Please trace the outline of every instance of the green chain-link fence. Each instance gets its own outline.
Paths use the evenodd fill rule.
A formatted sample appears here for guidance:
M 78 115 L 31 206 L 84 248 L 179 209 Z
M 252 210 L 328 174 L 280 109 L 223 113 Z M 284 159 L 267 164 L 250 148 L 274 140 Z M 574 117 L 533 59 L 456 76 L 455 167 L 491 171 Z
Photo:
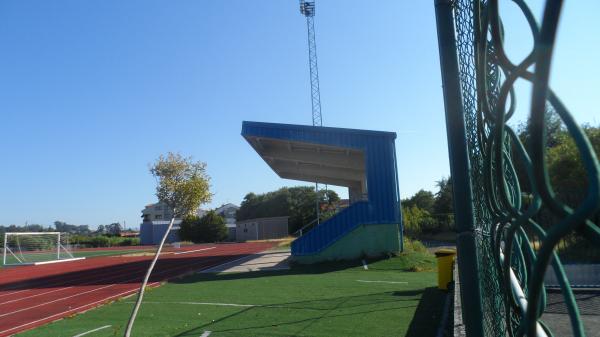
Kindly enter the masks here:
M 541 22 L 537 22 L 525 0 L 513 0 L 528 23 L 534 43 L 531 53 L 521 60 L 511 60 L 504 52 L 504 34 L 498 0 L 435 0 L 451 168 L 454 189 L 458 256 L 464 322 L 469 336 L 554 336 L 553 331 L 543 322 L 546 299 L 544 276 L 550 265 L 555 272 L 571 323 L 570 328 L 574 336 L 585 336 L 582 320 L 560 258 L 560 243 L 576 236 L 590 247 L 600 246 L 600 229 L 597 224 L 597 214 L 600 204 L 600 178 L 598 161 L 588 139 L 561 101 L 549 87 L 548 81 L 557 26 L 563 1 L 546 1 Z M 581 199 L 575 204 L 566 205 L 556 195 L 549 180 L 546 159 L 546 130 L 547 114 L 558 115 L 576 146 L 586 173 L 587 189 L 580 191 Z M 515 81 L 526 81 L 532 84 L 532 98 L 529 110 L 528 139 L 525 145 L 508 123 L 517 106 L 514 90 Z

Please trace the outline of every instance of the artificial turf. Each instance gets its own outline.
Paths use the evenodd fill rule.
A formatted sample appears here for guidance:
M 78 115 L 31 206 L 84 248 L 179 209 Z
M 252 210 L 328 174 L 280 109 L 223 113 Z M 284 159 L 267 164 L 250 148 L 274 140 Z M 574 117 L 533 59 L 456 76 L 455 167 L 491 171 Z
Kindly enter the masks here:
M 133 336 L 200 336 L 206 331 L 211 331 L 210 337 L 228 336 L 433 336 L 438 326 L 444 294 L 435 288 L 436 273 L 431 271 L 435 265 L 430 255 L 423 253 L 414 253 L 370 263 L 368 271 L 361 264 L 337 263 L 314 266 L 297 266 L 287 271 L 255 272 L 219 274 L 197 274 L 173 281 L 159 288 L 151 289 L 146 295 L 134 329 Z M 17 335 L 22 336 L 72 336 L 100 327 L 111 325 L 87 336 L 121 336 L 135 298 L 129 298 Z M 430 270 L 422 272 L 411 272 L 406 270 L 415 270 L 415 263 L 419 265 L 418 270 Z
M 140 253 L 145 252 L 154 252 L 155 249 L 151 248 L 146 248 L 142 249 L 135 249 L 113 250 L 94 250 L 76 251 L 71 254 L 75 257 L 91 257 L 108 256 L 112 256 L 132 254 Z

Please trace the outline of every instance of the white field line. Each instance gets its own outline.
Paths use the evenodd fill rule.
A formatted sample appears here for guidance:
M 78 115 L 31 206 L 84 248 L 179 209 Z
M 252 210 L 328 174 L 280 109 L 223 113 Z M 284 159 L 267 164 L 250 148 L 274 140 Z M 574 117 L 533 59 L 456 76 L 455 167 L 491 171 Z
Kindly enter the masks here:
M 199 336 L 202 337 L 206 337 L 211 336 L 209 335 L 213 332 L 209 331 L 205 331 L 202 335 Z
M 357 282 L 370 283 L 378 283 L 395 284 L 408 284 L 408 282 L 398 281 L 387 281 L 369 280 L 356 280 Z
M 38 262 L 32 263 L 35 265 L 41 265 L 57 263 L 73 261 L 86 259 L 86 257 L 76 257 L 78 258 L 73 258 L 57 260 L 48 261 Z
M 276 267 L 274 266 L 270 267 L 266 266 L 268 267 L 260 267 L 260 269 L 257 269 L 253 270 L 250 268 L 248 268 L 248 271 L 275 271 L 290 270 L 290 267 Z M 237 271 L 233 270 L 235 271 L 231 271 L 232 273 Z M 224 271 L 225 273 L 228 271 Z
M 210 306 L 237 307 L 250 308 L 289 308 L 288 306 L 276 304 L 244 304 L 228 303 L 206 302 L 202 302 L 170 301 L 172 302 L 164 301 L 144 301 L 143 304 L 169 305 L 187 305 Z M 131 304 L 136 303 L 133 301 L 126 301 L 122 303 Z
M 364 270 L 368 270 L 368 266 L 365 260 L 363 259 L 362 261 L 364 269 Z
M 110 327 L 113 325 L 106 325 L 95 329 L 84 332 L 85 333 L 78 334 L 72 337 L 79 337 L 90 334 L 91 333 L 105 329 Z
M 202 251 L 210 250 L 218 247 L 208 247 L 210 248 L 206 248 L 194 250 L 181 252 L 175 252 L 174 255 L 188 254 L 191 253 Z
M 167 302 L 149 301 L 145 301 L 142 303 L 147 304 L 167 304 L 190 305 L 198 305 L 217 306 L 221 306 L 242 307 L 258 307 L 263 305 L 247 304 L 224 303 L 204 302 Z M 124 302 L 130 304 L 136 302 L 130 301 L 126 302 Z M 267 306 L 269 305 L 265 305 L 263 306 Z

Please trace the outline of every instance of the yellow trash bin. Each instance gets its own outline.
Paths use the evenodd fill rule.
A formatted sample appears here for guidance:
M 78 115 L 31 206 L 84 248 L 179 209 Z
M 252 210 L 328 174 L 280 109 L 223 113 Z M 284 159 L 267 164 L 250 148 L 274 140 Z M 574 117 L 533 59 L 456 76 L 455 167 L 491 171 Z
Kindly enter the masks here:
M 453 279 L 453 264 L 455 259 L 456 253 L 456 249 L 438 249 L 435 253 L 437 259 L 438 271 L 438 288 L 442 290 L 448 290 L 448 286 Z

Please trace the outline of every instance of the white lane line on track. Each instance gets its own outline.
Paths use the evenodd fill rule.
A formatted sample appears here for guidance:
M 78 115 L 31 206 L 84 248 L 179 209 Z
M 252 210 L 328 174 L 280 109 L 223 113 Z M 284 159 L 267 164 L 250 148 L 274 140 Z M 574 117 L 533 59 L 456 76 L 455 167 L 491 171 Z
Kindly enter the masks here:
M 70 282 L 77 280 L 85 279 L 89 277 L 89 275 L 82 275 L 82 276 L 71 279 L 59 281 L 55 281 L 48 284 L 42 284 L 46 287 L 51 285 L 54 286 L 58 286 L 58 285 Z M 19 293 L 32 290 L 32 288 L 25 288 L 27 289 L 15 290 L 13 289 L 10 293 L 0 294 L 0 298 L 1 297 L 18 294 Z M 102 264 L 95 267 L 97 268 L 112 267 L 117 267 L 113 269 L 121 269 L 120 267 L 121 265 Z M 53 275 L 48 275 L 48 277 L 55 277 L 60 275 L 58 273 Z M 89 270 L 74 270 L 80 272 L 85 272 Z M 10 291 L 12 290 L 8 289 L 4 291 Z M 66 272 L 74 272 L 70 270 Z M 128 268 L 123 268 L 124 270 Z M 22 281 L 24 280 L 19 280 Z
M 96 283 L 122 277 L 121 273 L 116 275 L 111 275 L 111 276 L 98 279 L 90 279 L 90 280 L 78 285 L 63 287 L 53 290 L 39 293 L 29 296 L 22 297 L 4 302 L 0 302 L 0 306 L 7 304 L 12 303 L 31 298 L 44 295 L 55 292 L 74 288 L 88 285 L 92 285 Z M 146 268 L 137 268 L 142 271 Z M 134 271 L 137 272 L 137 270 Z
M 90 334 L 91 333 L 96 332 L 110 327 L 113 325 L 106 325 L 95 329 L 84 332 L 80 334 L 78 334 L 72 337 L 79 337 Z
M 21 297 L 17 299 L 12 300 L 0 303 L 0 305 L 3 305 L 31 298 L 48 294 L 72 288 L 75 286 L 70 286 L 68 287 L 64 287 L 49 291 L 47 291 L 29 296 Z
M 0 294 L 0 298 L 1 297 L 17 294 L 21 292 L 27 291 L 32 289 L 21 289 L 23 290 L 18 290 L 13 292 L 4 294 Z
M 54 290 L 36 294 L 29 296 L 23 297 L 16 299 L 4 302 L 1 302 L 0 305 L 16 302 L 30 298 L 31 298 L 55 292 L 72 288 L 76 287 L 74 286 L 69 286 L 67 287 L 63 287 Z M 110 277 L 99 279 L 101 280 L 95 279 L 91 280 L 77 286 L 92 284 L 99 281 L 109 280 L 113 278 L 117 278 L 121 276 L 122 275 L 115 275 Z M 209 247 L 211 248 L 199 249 L 201 250 L 188 251 L 191 252 L 196 252 L 196 251 L 212 249 L 218 247 Z M 32 290 L 30 289 L 25 289 L 18 292 L 29 290 Z M 5 294 L 8 295 L 14 294 L 17 292 L 14 292 L 10 294 Z M 187 252 L 182 252 L 182 254 L 189 253 Z M 77 278 L 80 279 L 82 278 Z
M 387 281 L 369 280 L 356 280 L 357 282 L 370 283 L 379 283 L 396 284 L 408 284 L 408 282 L 398 281 Z
M 196 252 L 210 250 L 218 247 L 208 247 L 210 248 L 206 248 L 194 250 L 181 252 L 176 252 L 172 254 L 176 255 L 187 254 Z
M 58 316 L 60 319 L 60 316 L 71 312 L 76 312 L 83 308 L 90 307 L 90 308 L 97 304 L 105 302 L 115 298 L 123 297 L 127 294 L 131 293 L 135 293 L 139 288 L 137 285 L 135 288 L 122 292 L 118 294 L 112 295 L 100 300 L 90 303 L 71 309 L 55 314 L 50 315 L 43 318 L 32 321 L 6 330 L 0 331 L 0 335 L 1 334 L 20 329 L 24 327 L 32 325 Z M 148 285 L 151 287 L 157 285 L 158 285 L 163 281 L 156 281 Z M 228 262 L 215 265 L 205 267 L 211 269 Z M 182 267 L 178 267 L 163 271 L 159 274 L 175 269 L 179 269 Z M 246 257 L 255 253 L 246 253 Z M 233 262 L 236 260 L 233 260 L 229 262 Z
M 145 304 L 171 304 L 192 305 L 203 305 L 222 306 L 243 307 L 256 307 L 260 305 L 249 304 L 245 304 L 225 303 L 203 302 L 165 302 L 147 301 L 142 302 Z M 124 302 L 129 304 L 132 303 L 136 303 L 132 301 L 128 302 Z
M 71 298 L 97 291 L 116 285 L 117 284 L 110 284 L 105 286 L 104 286 L 83 292 L 77 293 L 76 294 L 64 297 L 32 306 L 24 308 L 3 314 L 0 314 L 0 317 L 3 317 L 15 314 L 24 311 L 36 308 L 42 306 L 57 302 Z M 129 281 L 128 279 L 127 281 L 123 281 L 125 282 Z
M 112 295 L 106 298 L 87 304 L 71 309 L 55 314 L 36 320 L 8 329 L 1 331 L 0 330 L 0 334 L 19 329 L 45 320 L 71 312 L 73 312 L 86 307 L 91 307 L 97 304 L 110 300 L 110 299 L 119 297 L 137 290 L 138 289 L 131 289 L 121 293 L 114 295 Z M 154 282 L 157 283 L 159 282 Z
M 121 277 L 122 275 L 118 274 L 117 275 L 113 275 L 111 276 L 98 279 L 97 278 L 93 279 L 91 279 L 81 284 L 70 286 L 64 287 L 60 287 L 57 289 L 40 293 L 35 294 L 30 296 L 21 297 L 17 299 L 11 300 L 4 302 L 0 302 L 0 306 L 5 304 L 12 303 L 31 298 L 44 295 L 55 292 L 70 289 L 76 287 L 78 287 L 88 285 L 92 285 L 95 283 Z M 144 270 L 143 268 L 139 270 Z M 31 289 L 26 289 L 29 290 L 33 290 Z M 82 278 L 77 278 L 80 279 Z
M 0 297 L 12 295 L 14 295 L 22 292 L 34 290 L 31 288 L 26 288 L 28 289 L 24 289 L 20 290 L 5 294 L 0 294 Z M 46 286 L 50 286 L 50 285 L 54 286 L 58 286 L 61 284 L 67 283 L 64 281 L 60 282 L 54 282 L 46 285 Z M 67 280 L 69 281 L 73 281 L 77 280 L 84 279 L 89 276 L 85 275 L 87 276 L 81 277 L 79 277 L 72 280 Z M 0 303 L 0 305 L 5 303 L 9 303 L 13 301 L 10 301 L 6 302 Z M 65 289 L 65 287 L 60 288 L 63 289 Z
M 120 284 L 118 283 L 111 283 L 113 284 L 106 285 L 101 287 L 86 291 L 75 294 L 39 304 L 3 314 L 0 314 L 0 317 L 8 316 L 13 314 L 32 309 L 38 307 L 57 302 L 67 299 L 75 297 L 100 290 L 113 286 Z M 153 275 L 155 276 L 163 274 L 166 272 L 177 269 L 186 268 L 184 267 L 173 267 L 175 268 L 168 269 Z M 120 283 L 127 283 L 127 282 L 139 280 L 139 277 L 134 277 L 126 280 L 121 281 Z M 121 276 L 119 275 L 111 278 L 117 278 Z
M 14 295 L 23 292 L 32 290 L 30 289 L 32 288 L 28 288 L 26 289 L 14 290 L 8 289 L 4 290 L 0 290 L 1 291 L 12 291 L 8 293 L 1 293 L 0 291 L 0 298 L 6 296 Z M 45 286 L 52 285 L 59 285 L 65 283 L 64 281 L 60 281 L 58 282 L 53 282 L 49 284 L 45 284 Z M 149 250 L 144 249 L 132 249 L 132 253 L 139 252 L 145 252 Z M 104 265 L 105 264 L 97 266 L 98 267 L 108 267 L 115 266 L 110 264 Z M 106 254 L 96 255 L 100 257 L 106 257 L 109 253 L 113 253 L 111 252 L 110 252 Z M 76 278 L 73 280 L 78 280 L 84 278 L 88 277 L 87 276 L 83 276 L 81 277 Z M 176 254 L 173 252 L 166 252 L 166 254 Z M 50 277 L 53 276 L 58 276 L 56 275 L 49 275 Z M 77 271 L 85 271 L 83 270 L 74 270 Z M 119 257 L 118 255 L 114 257 Z M 211 249 L 213 248 L 212 246 Z M 216 248 L 218 247 L 213 247 Z
M 90 290 L 72 295 L 64 297 L 32 306 L 24 308 L 3 314 L 0 314 L 0 317 L 8 316 L 24 311 L 36 308 L 42 306 L 57 302 L 67 299 L 75 297 L 89 293 L 101 290 L 109 287 L 117 285 L 117 282 L 112 284 L 106 285 L 101 287 Z M 158 273 L 153 276 L 159 275 L 172 270 L 177 269 L 182 269 L 186 267 L 184 266 L 180 267 L 177 267 L 166 270 Z M 138 277 L 134 277 L 121 282 L 121 283 L 125 282 L 134 281 L 138 279 Z
M 203 331 L 205 332 L 201 335 L 199 336 L 202 337 L 206 337 L 211 336 L 209 335 L 213 332 L 209 331 Z

